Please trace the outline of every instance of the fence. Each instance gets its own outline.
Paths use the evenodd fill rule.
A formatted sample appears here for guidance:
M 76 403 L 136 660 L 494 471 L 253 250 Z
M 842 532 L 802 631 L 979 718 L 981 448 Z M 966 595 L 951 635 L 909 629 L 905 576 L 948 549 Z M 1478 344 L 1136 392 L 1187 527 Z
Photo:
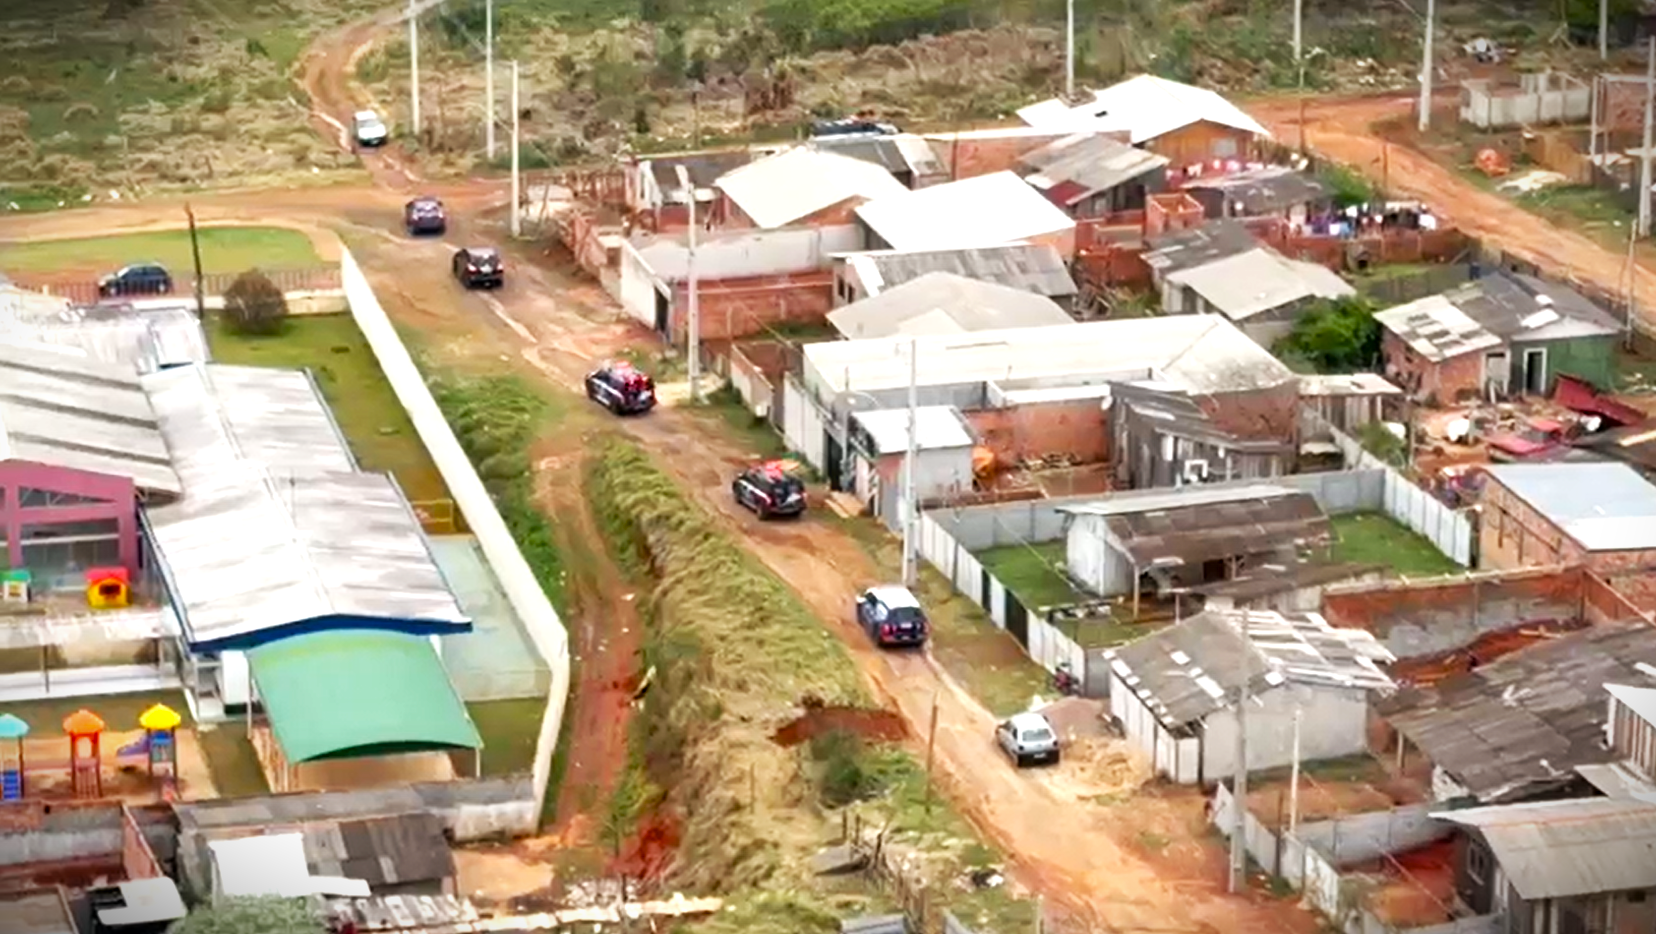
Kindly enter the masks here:
M 340 269 L 336 266 L 321 266 L 312 268 L 262 271 L 284 293 L 336 291 L 342 287 Z M 13 277 L 18 286 L 66 298 L 77 304 L 95 304 L 103 300 L 99 293 L 99 283 L 94 280 L 70 280 L 21 274 Z M 242 273 L 213 273 L 202 276 L 202 292 L 205 297 L 221 296 Z M 174 282 L 173 296 L 193 296 L 194 276 L 180 275 Z M 133 296 L 138 299 L 151 296 Z
M 1409 273 L 1357 280 L 1359 291 L 1366 297 L 1382 305 L 1390 306 L 1403 304 L 1451 290 L 1472 280 L 1473 266 L 1468 263 L 1448 263 L 1432 266 Z
M 1340 449 L 1348 467 L 1383 471 L 1384 481 L 1381 507 L 1390 516 L 1429 540 L 1442 553 L 1464 567 L 1471 566 L 1474 535 L 1473 523 L 1468 515 L 1454 509 L 1412 483 L 1396 470 L 1365 449 L 1355 439 L 1333 427 L 1314 410 L 1303 408 L 1302 415 L 1311 433 L 1318 435 L 1326 433 Z

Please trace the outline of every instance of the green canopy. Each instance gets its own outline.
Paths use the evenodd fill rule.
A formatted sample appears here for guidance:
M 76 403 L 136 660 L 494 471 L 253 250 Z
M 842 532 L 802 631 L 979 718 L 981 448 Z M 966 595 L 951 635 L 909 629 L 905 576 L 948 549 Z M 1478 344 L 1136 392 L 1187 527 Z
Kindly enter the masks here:
M 26 737 L 30 731 L 30 727 L 26 722 L 14 715 L 9 713 L 0 715 L 0 739 L 9 740 L 18 740 Z

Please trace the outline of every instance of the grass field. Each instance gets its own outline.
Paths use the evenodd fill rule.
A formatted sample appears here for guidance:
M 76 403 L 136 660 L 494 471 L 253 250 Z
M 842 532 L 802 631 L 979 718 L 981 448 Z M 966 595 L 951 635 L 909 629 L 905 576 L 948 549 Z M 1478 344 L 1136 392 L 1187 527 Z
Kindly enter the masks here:
M 531 770 L 546 702 L 538 699 L 513 699 L 506 700 L 468 703 L 467 709 L 483 741 L 482 763 L 484 776 L 506 776 Z
M 225 798 L 265 795 L 271 792 L 243 722 L 233 721 L 217 725 L 210 729 L 197 729 L 196 738 L 219 796 Z
M 209 322 L 208 333 L 214 360 L 230 364 L 311 369 L 362 468 L 392 473 L 412 502 L 448 498 L 444 482 L 352 318 L 347 315 L 291 317 L 282 333 L 268 337 L 246 337 L 233 334 L 215 317 Z
M 58 241 L 37 241 L 0 244 L 0 269 L 13 273 L 45 273 L 68 269 L 116 269 L 133 262 L 152 261 L 161 263 L 182 280 L 194 268 L 189 232 L 180 230 Z M 237 273 L 256 267 L 268 270 L 314 268 L 323 262 L 307 236 L 297 231 L 268 227 L 209 227 L 198 230 L 204 274 Z
M 1032 609 L 1087 601 L 1096 598 L 1070 585 L 1061 570 L 1066 557 L 1066 541 L 1060 540 L 1029 545 L 1021 544 L 1001 547 L 981 552 L 976 555 L 985 568 L 1023 603 Z
M 1412 576 L 1430 576 L 1454 573 L 1464 569 L 1440 552 L 1430 541 L 1384 515 L 1376 513 L 1358 513 L 1331 517 L 1336 540 L 1333 549 L 1334 561 L 1383 565 L 1401 574 Z

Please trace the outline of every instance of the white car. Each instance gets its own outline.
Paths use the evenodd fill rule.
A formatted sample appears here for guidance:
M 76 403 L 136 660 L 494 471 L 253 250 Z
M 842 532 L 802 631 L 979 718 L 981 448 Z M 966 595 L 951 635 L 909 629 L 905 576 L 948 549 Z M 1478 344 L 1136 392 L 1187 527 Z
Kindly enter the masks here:
M 1058 738 L 1047 719 L 1039 713 L 1025 712 L 1013 716 L 999 725 L 996 731 L 996 741 L 1019 768 L 1034 763 L 1059 763 L 1060 751 Z
M 353 136 L 358 145 L 371 148 L 383 146 L 388 140 L 388 130 L 384 122 L 374 111 L 366 110 L 353 114 Z

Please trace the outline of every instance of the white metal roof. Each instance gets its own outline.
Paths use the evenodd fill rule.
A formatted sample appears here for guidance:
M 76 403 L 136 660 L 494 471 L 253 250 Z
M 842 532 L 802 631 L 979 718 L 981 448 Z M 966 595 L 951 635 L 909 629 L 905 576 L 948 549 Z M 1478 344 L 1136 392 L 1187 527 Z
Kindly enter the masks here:
M 797 147 L 738 168 L 719 178 L 714 184 L 761 228 L 780 227 L 852 198 L 874 199 L 907 193 L 908 189 L 884 168 L 862 160 L 809 147 Z
M 1288 259 L 1265 246 L 1167 275 L 1167 280 L 1190 289 L 1234 321 L 1240 321 L 1309 298 L 1332 299 L 1356 295 L 1355 289 L 1333 272 L 1318 264 Z
M 1440 293 L 1376 313 L 1376 322 L 1402 339 L 1417 353 L 1430 362 L 1438 362 L 1467 353 L 1500 346 L 1502 341 L 1449 301 L 1447 297 Z
M 131 479 L 141 489 L 175 496 L 182 486 L 157 425 L 157 418 L 134 370 L 93 360 L 76 348 L 9 342 L 0 346 L 0 459 L 17 459 Z
M 125 881 L 118 884 L 124 906 L 97 910 L 97 919 L 102 925 L 119 926 L 160 923 L 183 919 L 187 912 L 175 882 L 166 876 Z
M 830 312 L 828 320 L 845 337 L 856 338 L 889 336 L 897 333 L 914 334 L 961 333 L 970 331 L 1072 324 L 1075 320 L 1050 298 L 1025 290 L 939 271 L 931 272 L 869 297 Z
M 1307 397 L 1367 395 L 1400 395 L 1402 390 L 1378 374 L 1368 373 L 1350 374 L 1301 374 L 1300 394 Z
M 1656 548 L 1656 488 L 1628 464 L 1616 462 L 1569 462 L 1540 464 L 1498 464 L 1484 468 L 1495 479 L 1590 552 Z
M 1012 172 L 1003 171 L 882 197 L 856 208 L 857 215 L 893 250 L 908 251 L 960 249 L 1004 244 L 1075 228 L 1074 220 Z
M 1245 131 L 1263 137 L 1270 137 L 1269 132 L 1253 118 L 1215 92 L 1151 75 L 1139 75 L 1094 93 L 1091 101 L 1075 106 L 1056 98 L 1030 105 L 1017 111 L 1019 118 L 1034 128 L 1085 130 L 1126 133 L 1134 144 L 1143 143 L 1197 122 L 1205 121 Z
M 1094 501 L 1057 506 L 1056 510 L 1062 513 L 1103 516 L 1139 514 L 1178 508 L 1211 505 L 1281 496 L 1291 496 L 1304 492 L 1293 488 L 1271 484 L 1249 484 L 1234 487 L 1198 485 L 1170 490 L 1150 491 L 1122 491 Z
M 1223 392 L 1277 386 L 1297 379 L 1289 369 L 1223 317 L 1215 315 L 1182 315 L 911 338 L 917 343 L 917 382 L 924 387 L 988 381 L 1006 390 L 1063 386 L 1078 387 L 1128 379 L 1157 378 L 1192 392 Z M 807 364 L 834 393 L 852 389 L 869 393 L 908 386 L 910 337 L 814 342 L 802 348 Z
M 916 445 L 919 450 L 929 450 L 971 447 L 975 440 L 959 412 L 953 406 L 920 406 L 915 409 Z M 906 407 L 856 412 L 852 418 L 868 432 L 881 455 L 907 452 L 909 413 Z
M 1656 726 L 1656 687 L 1639 687 L 1617 684 L 1604 684 L 1605 690 L 1626 708 L 1651 725 Z
M 361 880 L 312 876 L 305 856 L 303 835 L 299 833 L 284 833 L 207 841 L 215 870 L 215 896 L 231 898 L 269 896 L 289 898 L 299 898 L 317 894 L 364 898 L 371 894 L 368 882 Z
M 881 603 L 889 608 L 913 608 L 918 609 L 920 605 L 917 599 L 909 589 L 901 585 L 878 585 L 870 588 L 867 592 L 872 595 Z

